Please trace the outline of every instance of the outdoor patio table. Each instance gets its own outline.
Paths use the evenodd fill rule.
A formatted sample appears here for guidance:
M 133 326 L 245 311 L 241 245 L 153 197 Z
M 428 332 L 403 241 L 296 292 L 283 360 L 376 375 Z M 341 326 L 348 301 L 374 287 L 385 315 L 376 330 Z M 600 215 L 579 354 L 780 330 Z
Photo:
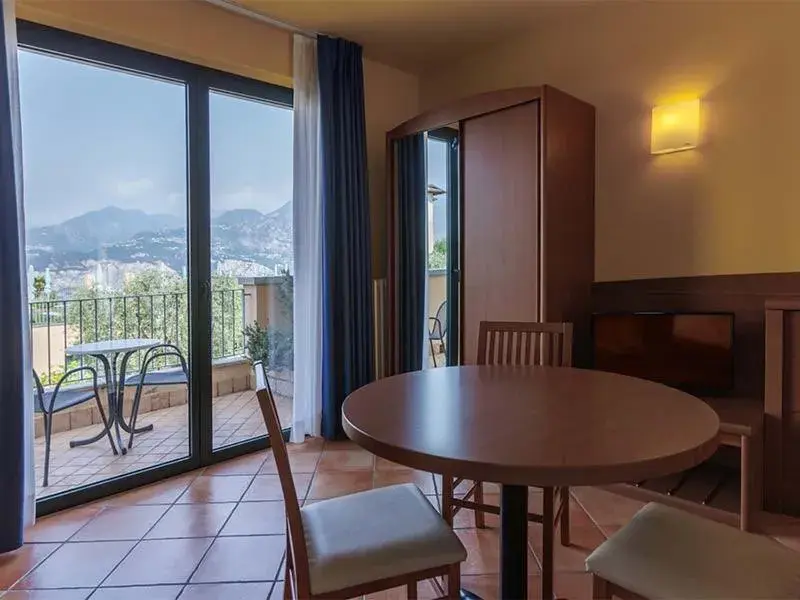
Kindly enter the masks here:
M 122 454 L 126 454 L 127 450 L 122 442 L 120 434 L 120 427 L 129 434 L 131 431 L 129 424 L 125 422 L 123 414 L 123 398 L 127 365 L 130 358 L 135 352 L 149 349 L 164 342 L 157 339 L 122 339 L 85 343 L 68 347 L 65 351 L 66 355 L 75 357 L 90 356 L 100 361 L 104 368 L 109 410 L 108 426 L 91 438 L 72 442 L 72 446 L 80 446 L 93 443 L 103 438 L 110 429 L 114 426 L 117 444 Z M 136 433 L 152 430 L 153 426 L 149 425 L 144 427 L 136 429 Z

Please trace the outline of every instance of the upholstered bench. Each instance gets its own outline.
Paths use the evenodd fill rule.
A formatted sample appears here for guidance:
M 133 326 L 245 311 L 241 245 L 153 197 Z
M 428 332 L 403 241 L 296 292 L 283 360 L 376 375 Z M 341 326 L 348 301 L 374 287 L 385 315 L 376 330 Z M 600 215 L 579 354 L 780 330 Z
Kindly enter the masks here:
M 800 597 L 800 555 L 769 538 L 752 534 L 663 505 L 651 503 L 639 511 L 629 523 L 595 550 L 586 560 L 586 569 L 594 575 L 594 599 L 608 599 L 612 597 L 681 600 L 774 600 Z

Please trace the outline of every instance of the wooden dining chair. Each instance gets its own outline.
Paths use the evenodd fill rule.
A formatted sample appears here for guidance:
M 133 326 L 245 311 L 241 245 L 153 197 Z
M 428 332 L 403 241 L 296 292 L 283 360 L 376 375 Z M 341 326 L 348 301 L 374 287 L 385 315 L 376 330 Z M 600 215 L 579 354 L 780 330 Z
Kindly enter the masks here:
M 300 508 L 290 468 L 286 446 L 274 400 L 263 369 L 256 367 L 257 397 L 268 431 L 284 499 L 287 523 L 287 542 L 285 566 L 284 598 L 311 600 L 351 598 L 406 585 L 409 599 L 417 599 L 417 582 L 436 577 L 447 577 L 448 599 L 459 599 L 460 565 L 467 557 L 466 550 L 452 530 L 414 484 L 395 485 L 322 501 Z
M 479 328 L 477 365 L 509 365 L 524 366 L 535 365 L 565 367 L 572 366 L 573 327 L 571 323 L 506 322 L 481 321 Z M 499 514 L 500 507 L 484 503 L 483 482 L 475 481 L 462 498 L 455 497 L 454 491 L 465 479 L 444 476 L 442 488 L 443 514 L 450 524 L 457 511 L 464 509 L 474 510 L 476 527 L 485 528 L 485 513 Z M 544 514 L 529 513 L 529 521 L 540 523 L 551 520 L 553 528 L 558 526 L 562 545 L 569 545 L 569 488 L 543 489 L 543 500 Z

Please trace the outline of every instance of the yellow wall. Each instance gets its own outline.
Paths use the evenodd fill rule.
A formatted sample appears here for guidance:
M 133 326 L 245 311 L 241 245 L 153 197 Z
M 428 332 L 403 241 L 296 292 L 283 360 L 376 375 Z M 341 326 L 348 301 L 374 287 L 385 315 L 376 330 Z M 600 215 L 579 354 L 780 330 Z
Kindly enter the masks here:
M 425 108 L 454 97 L 492 89 L 543 83 L 554 85 L 597 106 L 596 280 L 606 280 L 800 270 L 800 35 L 800 2 L 757 1 L 749 2 L 611 2 L 569 11 L 568 18 L 534 28 L 527 34 L 467 57 L 443 71 L 425 74 L 421 81 L 421 103 Z M 649 154 L 650 110 L 654 104 L 693 95 L 703 97 L 702 145 L 698 150 L 656 157 Z
M 289 33 L 215 7 L 199 0 L 17 0 L 17 18 L 29 20 L 257 79 L 286 86 L 292 83 L 292 41 Z M 364 60 L 367 139 L 373 231 L 373 262 L 376 277 L 385 272 L 385 131 L 417 113 L 419 90 L 417 77 L 370 60 Z

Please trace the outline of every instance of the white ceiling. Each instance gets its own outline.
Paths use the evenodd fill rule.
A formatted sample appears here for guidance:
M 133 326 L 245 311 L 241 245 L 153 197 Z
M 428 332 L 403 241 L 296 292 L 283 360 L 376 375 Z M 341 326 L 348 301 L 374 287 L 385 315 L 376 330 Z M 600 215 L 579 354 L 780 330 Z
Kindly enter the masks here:
M 585 7 L 594 2 L 575 0 L 234 0 L 238 4 L 251 10 L 302 29 L 343 37 L 361 44 L 367 57 L 412 72 L 419 72 L 454 59 L 482 46 L 500 40 L 505 36 L 531 29 L 533 25 L 541 26 L 549 19 L 563 15 L 570 9 Z

